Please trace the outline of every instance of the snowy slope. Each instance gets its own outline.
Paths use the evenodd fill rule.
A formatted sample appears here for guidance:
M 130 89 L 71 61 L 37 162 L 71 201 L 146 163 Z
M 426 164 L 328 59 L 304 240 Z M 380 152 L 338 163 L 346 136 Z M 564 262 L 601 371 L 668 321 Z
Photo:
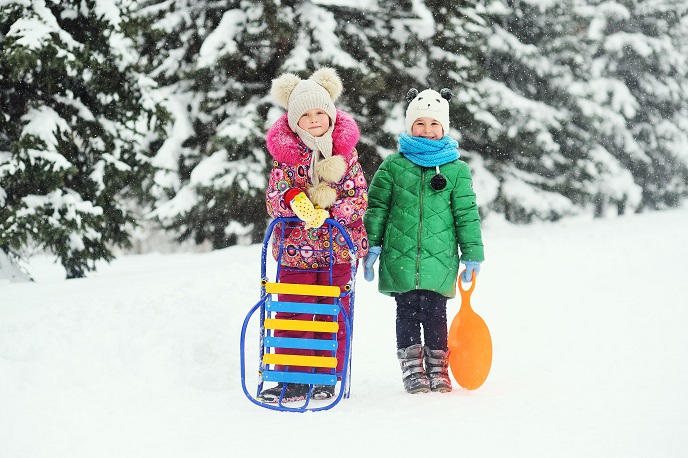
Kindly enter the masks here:
M 688 455 L 688 443 L 683 436 L 688 415 L 688 301 L 686 297 L 688 246 L 688 209 L 601 220 L 578 219 L 554 224 L 512 226 L 492 218 L 483 227 L 487 256 L 472 302 L 491 330 L 494 348 L 493 370 L 484 386 L 472 392 L 457 388 L 450 394 L 404 394 L 395 357 L 394 300 L 377 293 L 374 285 L 358 277 L 351 397 L 329 411 L 304 414 L 279 413 L 256 407 L 245 398 L 240 383 L 238 342 L 243 317 L 258 298 L 260 246 L 236 247 L 210 253 L 126 256 L 102 267 L 88 279 L 63 281 L 61 270 L 42 257 L 31 261 L 37 283 L 0 283 L 0 456 L 4 458 L 181 457 L 238 457 L 257 453 L 273 443 L 286 456 L 406 456 L 433 451 L 457 457 L 676 457 Z M 449 302 L 451 318 L 460 305 L 456 299 Z

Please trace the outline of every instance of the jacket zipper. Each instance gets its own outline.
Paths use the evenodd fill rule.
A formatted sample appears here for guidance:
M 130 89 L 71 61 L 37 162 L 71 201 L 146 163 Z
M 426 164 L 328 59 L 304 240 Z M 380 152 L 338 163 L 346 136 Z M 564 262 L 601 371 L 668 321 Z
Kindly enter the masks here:
M 415 276 L 416 283 L 415 288 L 419 290 L 419 271 L 420 267 L 421 245 L 422 228 L 423 218 L 423 192 L 424 186 L 425 168 L 422 168 L 421 173 L 419 200 L 419 222 L 416 263 Z

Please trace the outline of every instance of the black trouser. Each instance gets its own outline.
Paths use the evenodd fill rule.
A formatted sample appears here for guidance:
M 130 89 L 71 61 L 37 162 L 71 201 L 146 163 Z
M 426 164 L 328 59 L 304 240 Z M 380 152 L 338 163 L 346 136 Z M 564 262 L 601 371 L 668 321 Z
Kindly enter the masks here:
M 421 326 L 422 324 L 425 345 L 434 350 L 447 350 L 447 326 L 446 309 L 447 297 L 435 292 L 426 290 L 415 290 L 394 295 L 397 304 L 396 323 L 397 349 L 405 348 L 417 344 L 422 344 L 421 335 Z

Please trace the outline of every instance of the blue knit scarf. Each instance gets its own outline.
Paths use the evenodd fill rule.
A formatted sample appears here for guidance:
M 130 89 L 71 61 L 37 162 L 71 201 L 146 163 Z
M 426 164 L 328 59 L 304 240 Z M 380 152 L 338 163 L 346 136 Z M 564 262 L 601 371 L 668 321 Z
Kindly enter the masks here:
M 399 137 L 400 151 L 404 156 L 417 165 L 424 167 L 433 167 L 445 164 L 453 161 L 459 158 L 458 143 L 448 135 L 438 140 L 434 140 L 412 136 L 404 132 Z

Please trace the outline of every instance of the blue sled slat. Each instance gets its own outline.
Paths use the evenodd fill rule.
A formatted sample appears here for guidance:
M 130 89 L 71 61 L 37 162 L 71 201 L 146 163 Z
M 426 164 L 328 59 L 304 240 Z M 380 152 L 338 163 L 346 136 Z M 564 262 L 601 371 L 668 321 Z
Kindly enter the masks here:
M 270 312 L 301 313 L 327 315 L 335 316 L 339 314 L 339 306 L 332 304 L 308 303 L 276 301 L 268 301 L 266 304 L 266 310 Z
M 263 372 L 263 381 L 275 382 L 294 383 L 326 385 L 336 385 L 337 381 L 336 375 L 328 374 L 318 374 L 302 372 L 272 371 L 267 370 Z
M 336 340 L 311 339 L 297 338 L 270 337 L 264 337 L 264 347 L 282 348 L 301 349 L 326 350 L 333 351 L 337 349 L 338 345 Z

